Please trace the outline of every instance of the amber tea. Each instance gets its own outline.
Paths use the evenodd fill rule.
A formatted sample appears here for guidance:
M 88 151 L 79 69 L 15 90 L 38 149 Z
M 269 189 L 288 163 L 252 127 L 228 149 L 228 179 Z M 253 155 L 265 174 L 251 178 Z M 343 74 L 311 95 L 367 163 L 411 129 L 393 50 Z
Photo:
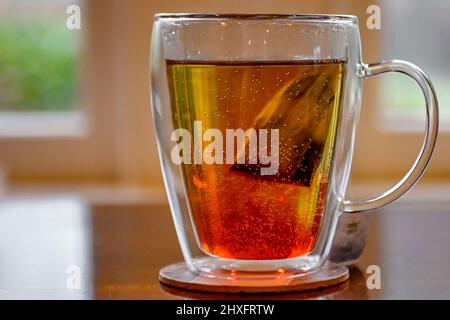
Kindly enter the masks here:
M 282 259 L 302 256 L 310 252 L 314 247 L 326 202 L 326 197 L 340 107 L 345 60 L 322 60 L 229 62 L 221 61 L 181 61 L 167 60 L 167 67 L 174 127 L 185 129 L 191 136 L 189 148 L 177 150 L 185 161 L 181 164 L 188 202 L 197 240 L 201 248 L 210 255 L 232 259 Z M 210 153 L 209 161 L 196 157 L 196 152 L 208 149 Z M 244 149 L 238 147 L 239 132 L 244 134 Z M 268 167 L 276 169 L 268 174 L 261 171 Z M 252 157 L 251 150 L 258 153 Z

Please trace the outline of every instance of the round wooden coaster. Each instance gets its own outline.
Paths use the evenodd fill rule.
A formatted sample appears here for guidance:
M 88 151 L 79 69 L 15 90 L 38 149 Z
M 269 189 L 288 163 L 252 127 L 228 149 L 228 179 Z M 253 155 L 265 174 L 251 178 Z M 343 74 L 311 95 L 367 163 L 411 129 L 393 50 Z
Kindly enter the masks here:
M 201 275 L 194 274 L 187 269 L 185 263 L 177 263 L 165 267 L 159 271 L 159 281 L 165 285 L 187 290 L 214 293 L 269 293 L 298 292 L 319 289 L 337 285 L 349 280 L 349 272 L 346 267 L 342 267 L 325 268 L 309 275 L 294 277 L 283 277 L 268 279 L 229 279 L 213 278 Z

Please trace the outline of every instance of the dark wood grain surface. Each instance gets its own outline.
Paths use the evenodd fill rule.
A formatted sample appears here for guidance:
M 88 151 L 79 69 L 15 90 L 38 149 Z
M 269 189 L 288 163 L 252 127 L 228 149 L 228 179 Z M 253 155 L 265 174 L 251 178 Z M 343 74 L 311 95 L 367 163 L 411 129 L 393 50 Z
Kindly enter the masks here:
M 3 199 L 0 203 L 0 299 L 7 299 L 234 299 L 239 298 L 254 299 L 375 299 L 450 298 L 450 206 L 445 202 L 413 203 L 399 203 L 372 215 L 370 232 L 367 246 L 363 256 L 351 270 L 350 281 L 342 285 L 324 290 L 293 294 L 239 296 L 227 295 L 215 295 L 183 291 L 162 286 L 158 281 L 158 270 L 165 265 L 182 260 L 169 211 L 166 206 L 144 205 L 91 205 L 80 199 L 68 197 Z M 369 290 L 366 285 L 368 265 L 378 265 L 381 269 L 381 289 Z

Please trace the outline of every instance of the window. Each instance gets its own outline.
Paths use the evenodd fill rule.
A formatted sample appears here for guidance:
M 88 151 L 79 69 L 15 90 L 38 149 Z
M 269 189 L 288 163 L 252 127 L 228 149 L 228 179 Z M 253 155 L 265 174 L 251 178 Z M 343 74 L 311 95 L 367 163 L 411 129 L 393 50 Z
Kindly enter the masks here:
M 10 183 L 26 181 L 58 181 L 113 180 L 115 172 L 114 127 L 115 105 L 111 94 L 114 90 L 116 75 L 113 63 L 110 57 L 116 46 L 111 24 L 115 13 L 110 6 L 105 6 L 103 2 L 88 0 L 0 0 L 0 171 L 4 171 L 7 179 Z M 78 5 L 81 10 L 81 30 L 71 30 L 67 29 L 68 5 Z
M 75 108 L 77 93 L 77 56 L 79 52 L 79 33 L 66 28 L 65 19 L 65 10 L 70 1 L 32 1 L 0 0 L 1 14 L 0 27 L 0 108 L 1 112 L 10 111 L 20 112 L 29 111 L 69 111 Z
M 450 33 L 450 20 L 448 16 L 450 1 L 434 0 L 427 1 L 426 5 L 420 0 L 383 1 L 384 24 L 383 39 L 383 48 L 387 58 L 399 58 L 410 61 L 418 65 L 429 75 L 433 82 L 439 98 L 442 129 L 449 128 L 450 120 L 450 47 L 447 43 L 447 38 Z M 383 121 L 390 129 L 397 129 L 422 130 L 424 121 L 424 101 L 421 93 L 414 81 L 403 76 L 389 74 L 383 80 L 382 90 L 386 93 L 381 101 L 384 107 L 382 111 Z
M 450 103 L 448 87 L 450 79 L 449 66 L 450 50 L 446 38 L 449 32 L 450 24 L 447 14 L 450 8 L 450 1 L 430 0 L 426 4 L 419 0 L 398 0 L 394 1 L 379 0 L 370 3 L 380 5 L 382 30 L 369 30 L 364 23 L 367 16 L 363 11 L 359 13 L 364 63 L 370 63 L 394 59 L 408 60 L 422 68 L 432 80 L 437 92 L 440 110 L 440 129 L 439 136 L 433 156 L 424 178 L 432 180 L 444 180 L 450 178 L 450 169 L 448 165 L 450 150 L 447 146 L 450 142 Z M 419 152 L 423 140 L 426 116 L 423 96 L 417 84 L 407 76 L 396 73 L 388 73 L 364 80 L 364 90 L 359 129 L 357 133 L 356 151 L 353 163 L 353 176 L 355 180 L 386 181 L 394 184 L 407 172 Z
M 82 132 L 84 120 L 82 116 L 81 103 L 79 99 L 81 36 L 81 32 L 67 29 L 66 24 L 67 15 L 66 8 L 71 4 L 79 4 L 79 1 L 65 0 L 58 1 L 46 0 L 29 1 L 23 0 L 0 0 L 0 136 L 12 137 L 27 136 L 46 136 L 78 134 Z

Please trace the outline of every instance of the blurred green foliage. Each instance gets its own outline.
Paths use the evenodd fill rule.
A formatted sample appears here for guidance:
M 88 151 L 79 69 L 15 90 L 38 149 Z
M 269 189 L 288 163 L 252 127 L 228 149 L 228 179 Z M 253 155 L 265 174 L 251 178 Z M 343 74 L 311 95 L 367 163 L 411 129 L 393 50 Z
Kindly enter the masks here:
M 26 21 L 8 19 L 0 22 L 0 111 L 43 111 L 68 110 L 72 109 L 76 95 L 77 87 L 77 31 L 67 29 L 64 21 L 56 21 L 55 19 Z
M 416 112 L 423 113 L 425 100 L 416 82 L 413 80 L 400 74 L 391 74 L 382 80 L 383 86 L 380 92 L 383 98 L 383 105 L 389 110 L 407 112 Z M 450 81 L 449 76 L 439 71 L 434 72 L 430 73 L 438 98 L 440 106 L 442 111 L 448 112 L 450 104 Z

